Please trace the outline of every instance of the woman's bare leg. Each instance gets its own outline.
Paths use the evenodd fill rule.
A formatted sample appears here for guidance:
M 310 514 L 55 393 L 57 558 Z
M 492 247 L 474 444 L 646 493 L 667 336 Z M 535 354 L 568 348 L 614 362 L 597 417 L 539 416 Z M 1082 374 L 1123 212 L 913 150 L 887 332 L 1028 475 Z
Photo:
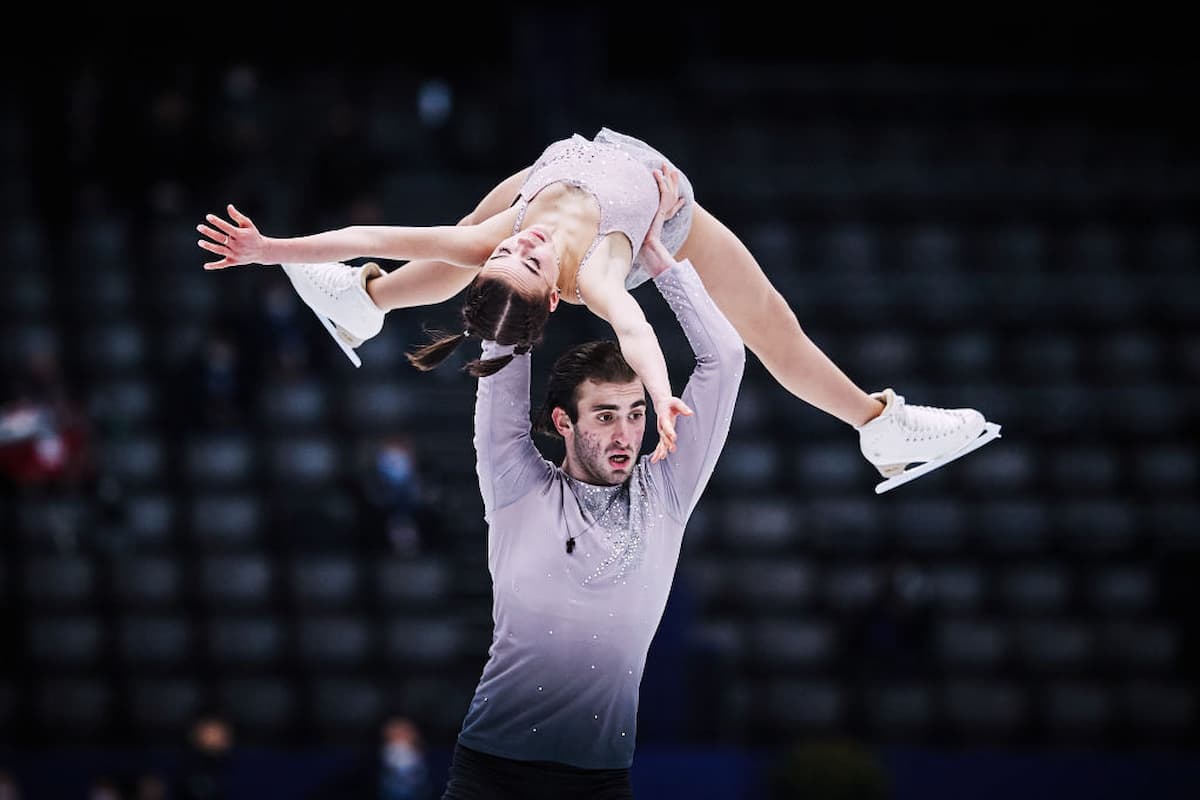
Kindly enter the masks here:
M 751 252 L 726 226 L 697 204 L 694 208 L 691 231 L 677 257 L 690 259 L 713 300 L 739 333 L 749 348 L 784 388 L 802 400 L 851 425 L 861 425 L 881 414 L 883 404 L 873 399 L 849 379 L 807 336 L 787 302 L 771 284 Z
M 477 271 L 435 260 L 411 261 L 402 267 L 367 282 L 367 292 L 376 305 L 385 311 L 418 306 L 439 304 L 456 296 L 475 278 Z M 522 186 L 529 171 L 528 168 L 511 176 L 492 189 L 471 214 L 460 220 L 459 225 L 476 224 L 508 209 Z

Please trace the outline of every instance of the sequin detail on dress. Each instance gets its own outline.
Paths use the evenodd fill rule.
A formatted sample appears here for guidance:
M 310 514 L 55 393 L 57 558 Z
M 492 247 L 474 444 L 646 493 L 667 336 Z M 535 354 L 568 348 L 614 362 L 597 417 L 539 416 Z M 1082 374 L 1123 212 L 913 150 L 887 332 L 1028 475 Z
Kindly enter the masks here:
M 520 191 L 518 214 L 513 230 L 514 234 L 521 231 L 529 204 L 543 188 L 552 184 L 563 183 L 581 188 L 593 195 L 599 207 L 600 217 L 597 235 L 580 261 L 576 274 L 576 293 L 578 301 L 585 302 L 578 288 L 578 275 L 605 237 L 619 231 L 629 239 L 635 258 L 625 282 L 626 289 L 631 289 L 650 278 L 637 257 L 658 207 L 659 197 L 658 186 L 651 172 L 667 161 L 659 152 L 637 139 L 603 128 L 592 141 L 579 134 L 550 144 L 534 165 Z M 681 247 L 689 232 L 694 197 L 690 183 L 684 175 L 680 181 L 680 193 L 687 201 L 682 209 L 664 225 L 662 241 L 673 254 Z

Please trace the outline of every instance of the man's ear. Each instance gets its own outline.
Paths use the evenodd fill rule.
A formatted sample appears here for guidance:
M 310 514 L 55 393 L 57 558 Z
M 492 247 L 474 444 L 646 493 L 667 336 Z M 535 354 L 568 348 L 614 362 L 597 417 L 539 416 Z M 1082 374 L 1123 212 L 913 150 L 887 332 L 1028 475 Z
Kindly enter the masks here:
M 555 407 L 551 413 L 552 421 L 557 432 L 565 439 L 567 434 L 572 428 L 572 422 L 567 412 L 562 407 Z

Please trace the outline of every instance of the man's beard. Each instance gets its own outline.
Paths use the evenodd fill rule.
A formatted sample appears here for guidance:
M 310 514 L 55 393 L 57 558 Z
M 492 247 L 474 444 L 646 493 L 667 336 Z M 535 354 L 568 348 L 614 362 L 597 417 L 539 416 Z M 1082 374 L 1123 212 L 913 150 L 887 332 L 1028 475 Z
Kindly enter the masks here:
M 590 482 L 598 484 L 612 486 L 622 484 L 627 477 L 614 481 L 602 447 L 593 440 L 583 435 L 577 435 L 574 440 L 574 453 L 576 457 L 576 461 L 588 477 Z

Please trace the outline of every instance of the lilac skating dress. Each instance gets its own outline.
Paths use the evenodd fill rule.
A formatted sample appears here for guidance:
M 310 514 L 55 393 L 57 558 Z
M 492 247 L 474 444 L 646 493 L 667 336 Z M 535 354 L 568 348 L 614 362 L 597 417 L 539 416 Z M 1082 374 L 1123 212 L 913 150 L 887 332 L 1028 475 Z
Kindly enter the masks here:
M 624 286 L 630 291 L 651 277 L 640 261 L 640 249 L 659 205 L 659 190 L 651 171 L 669 162 L 661 153 L 638 139 L 602 127 L 592 141 L 579 134 L 553 143 L 547 147 L 531 169 L 516 201 L 519 209 L 513 233 L 521 230 L 529 203 L 548 185 L 564 183 L 584 189 L 594 196 L 599 204 L 600 218 L 598 233 L 580 263 L 580 272 L 602 240 L 610 233 L 619 232 L 628 238 L 635 256 Z M 664 224 L 662 242 L 673 255 L 678 251 L 686 239 L 691 225 L 694 195 L 690 181 L 681 173 L 679 192 L 686 202 L 677 214 Z

